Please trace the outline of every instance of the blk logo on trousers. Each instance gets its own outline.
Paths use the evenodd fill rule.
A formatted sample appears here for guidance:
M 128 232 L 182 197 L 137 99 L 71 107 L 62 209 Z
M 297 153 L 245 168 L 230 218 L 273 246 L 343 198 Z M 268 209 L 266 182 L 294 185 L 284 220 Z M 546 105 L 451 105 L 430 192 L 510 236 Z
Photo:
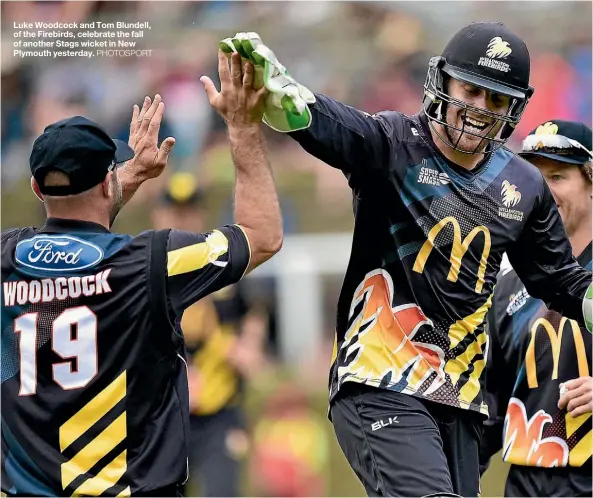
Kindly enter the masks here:
M 384 420 L 379 420 L 375 422 L 371 425 L 372 431 L 375 431 L 393 424 L 397 424 L 400 422 L 396 419 L 399 417 L 395 416 L 394 417 L 390 417 Z

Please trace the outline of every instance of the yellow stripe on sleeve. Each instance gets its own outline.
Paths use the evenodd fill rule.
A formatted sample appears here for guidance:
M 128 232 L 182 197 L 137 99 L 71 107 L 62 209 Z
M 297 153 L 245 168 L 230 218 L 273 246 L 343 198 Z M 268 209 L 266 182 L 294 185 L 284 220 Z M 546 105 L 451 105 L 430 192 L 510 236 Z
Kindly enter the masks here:
M 168 275 L 172 276 L 187 273 L 198 270 L 215 261 L 222 255 L 228 251 L 228 240 L 223 233 L 218 230 L 214 230 L 203 242 L 177 249 L 168 252 L 168 260 L 167 267 Z

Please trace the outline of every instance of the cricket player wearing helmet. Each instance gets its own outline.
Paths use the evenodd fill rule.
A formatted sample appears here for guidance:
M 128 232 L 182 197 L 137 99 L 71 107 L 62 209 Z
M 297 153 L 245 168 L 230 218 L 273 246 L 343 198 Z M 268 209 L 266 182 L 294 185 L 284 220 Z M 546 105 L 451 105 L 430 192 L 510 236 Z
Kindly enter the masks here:
M 576 262 L 551 191 L 538 169 L 503 146 L 515 129 L 534 90 L 529 86 L 530 56 L 524 41 L 500 22 L 484 22 L 469 24 L 453 36 L 440 55 L 429 60 L 422 112 L 412 116 L 389 110 L 372 116 L 300 86 L 254 33 L 243 33 L 221 43 L 223 50 L 235 51 L 262 67 L 262 82 L 270 91 L 263 120 L 275 129 L 286 131 L 310 154 L 343 171 L 353 191 L 355 224 L 351 255 L 338 304 L 335 347 L 330 376 L 330 415 L 341 449 L 370 496 L 417 496 L 454 494 L 475 497 L 479 492 L 479 453 L 482 419 L 489 413 L 482 390 L 489 338 L 484 327 L 502 257 L 505 252 L 530 293 L 569 318 L 584 322 L 583 305 L 592 274 Z

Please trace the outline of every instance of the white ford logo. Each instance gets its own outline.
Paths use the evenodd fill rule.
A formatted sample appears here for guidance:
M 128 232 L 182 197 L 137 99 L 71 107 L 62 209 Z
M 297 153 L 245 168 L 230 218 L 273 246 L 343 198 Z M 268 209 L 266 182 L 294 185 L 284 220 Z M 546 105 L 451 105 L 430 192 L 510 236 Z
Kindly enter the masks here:
M 62 236 L 39 236 L 19 242 L 16 248 L 16 261 L 22 265 L 31 268 L 46 271 L 74 271 L 83 269 L 93 266 L 103 259 L 103 251 L 96 245 L 78 238 L 66 235 Z

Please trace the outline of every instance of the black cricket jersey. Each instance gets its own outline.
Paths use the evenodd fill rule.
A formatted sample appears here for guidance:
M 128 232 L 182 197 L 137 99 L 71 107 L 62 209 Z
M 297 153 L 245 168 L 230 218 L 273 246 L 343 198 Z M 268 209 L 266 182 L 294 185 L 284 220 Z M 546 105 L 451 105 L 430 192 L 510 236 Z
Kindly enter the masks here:
M 241 228 L 234 224 L 203 234 L 173 230 L 147 231 L 135 237 L 112 233 L 98 224 L 49 218 L 44 227 L 9 230 L 2 233 L 2 382 L 2 491 L 11 494 L 51 496 L 61 495 L 124 496 L 143 494 L 187 479 L 187 444 L 189 416 L 188 384 L 184 342 L 179 326 L 183 310 L 201 298 L 242 278 L 250 258 L 248 241 Z
M 510 267 L 501 269 L 487 323 L 491 341 L 490 357 L 486 377 L 486 389 L 491 408 L 484 439 L 484 457 L 489 458 L 499 450 L 503 449 L 503 459 L 512 464 L 509 481 L 518 480 L 515 486 L 521 489 L 520 496 L 570 496 L 591 495 L 592 481 L 593 426 L 590 412 L 574 418 L 565 409 L 561 410 L 556 407 L 560 397 L 560 384 L 579 377 L 591 376 L 592 348 L 592 334 L 575 322 L 547 308 L 544 303 L 530 295 L 514 270 Z M 530 479 L 528 469 L 539 467 L 568 467 L 550 483 L 540 478 Z M 584 268 L 592 269 L 592 247 L 590 243 L 577 260 Z M 581 489 L 580 483 L 586 483 L 585 489 Z M 514 466 L 525 467 L 515 471 Z M 545 489 L 551 484 L 555 489 Z M 562 482 L 564 489 L 557 488 Z
M 426 115 L 407 116 L 390 110 L 372 116 L 318 94 L 316 103 L 310 107 L 314 119 L 308 129 L 290 134 L 307 152 L 344 172 L 354 193 L 355 226 L 350 259 L 338 303 L 336 341 L 330 376 L 330 398 L 334 397 L 344 382 L 358 382 L 488 414 L 482 391 L 487 344 L 484 325 L 501 259 L 506 250 L 530 291 L 570 317 L 582 319 L 581 303 L 592 274 L 579 266 L 574 259 L 552 196 L 540 172 L 531 164 L 502 147 L 470 172 L 445 160 L 431 140 Z

